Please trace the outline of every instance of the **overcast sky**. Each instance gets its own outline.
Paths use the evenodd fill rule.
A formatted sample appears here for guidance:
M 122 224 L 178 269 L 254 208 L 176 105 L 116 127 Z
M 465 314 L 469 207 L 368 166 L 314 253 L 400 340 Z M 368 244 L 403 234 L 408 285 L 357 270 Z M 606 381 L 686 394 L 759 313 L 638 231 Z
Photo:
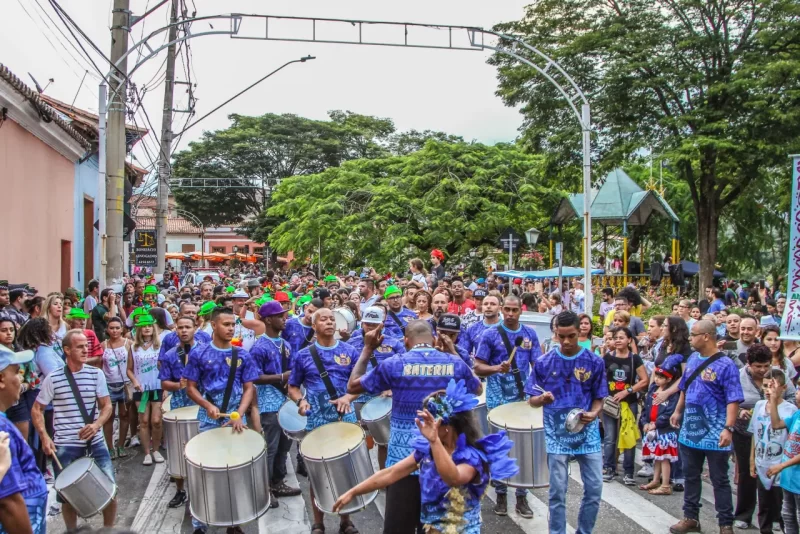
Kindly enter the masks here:
M 286 68 L 188 131 L 180 142 L 181 149 L 207 129 L 226 128 L 228 114 L 293 113 L 310 118 L 325 119 L 327 111 L 337 109 L 391 118 L 399 130 L 438 130 L 487 143 L 514 140 L 522 119 L 517 110 L 505 107 L 496 95 L 496 69 L 486 64 L 489 52 L 413 49 L 394 47 L 232 39 L 227 36 L 208 36 L 191 39 L 191 78 L 196 84 L 197 118 L 286 61 L 310 54 L 318 59 Z M 83 55 L 47 0 L 3 0 L 5 26 L 0 34 L 0 61 L 32 87 L 28 71 L 44 86 L 54 78 L 44 93 L 82 108 L 96 112 L 99 76 Z M 295 0 L 290 2 L 187 0 L 190 11 L 195 3 L 198 16 L 239 13 L 478 26 L 488 29 L 498 22 L 521 19 L 526 0 L 481 1 L 471 0 L 407 0 L 400 2 L 365 0 Z M 60 4 L 107 56 L 110 50 L 111 0 L 60 0 Z M 151 124 L 147 123 L 143 109 L 136 113 L 137 124 L 155 128 L 160 137 L 163 83 L 158 84 L 166 51 L 160 52 L 131 76 L 139 88 L 149 87 L 143 103 Z M 166 5 L 133 27 L 132 42 L 163 26 L 169 17 Z M 270 34 L 302 39 L 311 32 L 309 24 L 271 21 Z M 330 24 L 317 27 L 318 36 L 354 38 L 358 28 Z M 446 32 L 411 30 L 408 38 L 417 43 L 446 42 Z M 140 143 L 133 153 L 143 167 L 156 155 L 156 138 L 150 135 L 145 147 Z M 364 39 L 401 40 L 402 34 L 380 26 L 364 29 Z M 265 32 L 263 19 L 245 19 L 240 34 L 250 36 Z M 130 0 L 133 14 L 141 14 L 158 0 Z M 177 86 L 175 108 L 185 108 L 188 98 L 183 87 Z M 212 31 L 208 22 L 196 22 L 191 33 Z M 163 42 L 165 32 L 148 41 L 154 49 Z M 186 121 L 186 114 L 176 113 L 174 131 Z M 215 31 L 230 27 L 226 20 L 212 21 Z M 454 35 L 454 43 L 466 44 L 466 31 Z M 93 59 L 105 73 L 109 68 L 96 53 Z M 179 80 L 186 80 L 185 65 L 178 61 Z M 86 70 L 90 71 L 78 92 Z

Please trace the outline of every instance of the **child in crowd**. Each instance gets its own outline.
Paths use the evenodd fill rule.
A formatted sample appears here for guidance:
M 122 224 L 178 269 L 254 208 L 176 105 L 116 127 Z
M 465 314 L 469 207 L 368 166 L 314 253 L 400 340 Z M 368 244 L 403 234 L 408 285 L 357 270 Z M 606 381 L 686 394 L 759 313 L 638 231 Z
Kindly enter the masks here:
M 664 402 L 660 404 L 654 404 L 653 399 L 660 392 L 667 391 L 681 376 L 681 368 L 682 356 L 678 353 L 667 358 L 660 367 L 654 369 L 654 380 L 649 389 L 644 401 L 643 416 L 647 422 L 643 425 L 644 436 L 642 454 L 642 460 L 653 460 L 654 472 L 654 479 L 649 483 L 638 487 L 652 495 L 672 495 L 672 489 L 670 483 L 671 463 L 678 461 L 678 439 L 676 431 L 670 424 L 670 418 L 676 408 L 679 398 L 679 392 L 674 393 Z
M 787 429 L 788 434 L 784 443 L 782 456 L 779 462 L 769 467 L 766 472 L 767 479 L 781 474 L 779 483 L 783 492 L 782 516 L 784 524 L 784 533 L 789 534 L 797 534 L 800 530 L 800 466 L 800 410 L 796 411 L 790 416 L 784 419 L 780 415 L 778 407 L 782 401 L 785 385 L 781 385 L 778 380 L 772 380 L 769 388 L 770 398 L 769 403 L 770 417 L 773 431 Z M 800 388 L 795 395 L 795 404 L 800 400 Z
M 770 385 L 774 383 L 781 389 L 781 395 L 778 399 L 777 411 L 780 419 L 785 420 L 798 411 L 796 405 L 783 399 L 783 393 L 786 389 L 786 375 L 781 369 L 771 369 L 763 380 L 763 388 L 766 399 L 758 401 L 754 406 L 748 429 L 752 436 L 753 443 L 751 448 L 750 475 L 757 479 L 758 509 L 758 520 L 760 533 L 767 534 L 772 531 L 773 523 L 779 522 L 783 531 L 784 523 L 781 514 L 783 495 L 779 479 L 767 476 L 768 470 L 781 462 L 781 453 L 788 435 L 786 429 L 773 429 L 768 404 L 771 397 Z

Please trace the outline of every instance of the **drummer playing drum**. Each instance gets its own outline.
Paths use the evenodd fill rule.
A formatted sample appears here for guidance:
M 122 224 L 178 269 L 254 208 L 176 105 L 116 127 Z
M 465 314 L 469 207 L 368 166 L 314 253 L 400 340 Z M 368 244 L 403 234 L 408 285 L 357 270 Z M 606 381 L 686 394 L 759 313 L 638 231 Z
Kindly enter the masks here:
M 189 355 L 183 376 L 187 381 L 187 392 L 190 399 L 200 406 L 198 413 L 199 429 L 201 433 L 218 427 L 232 425 L 234 432 L 241 432 L 245 429 L 247 409 L 254 398 L 254 390 L 253 381 L 258 378 L 259 372 L 249 353 L 245 349 L 234 348 L 231 344 L 235 327 L 235 318 L 232 309 L 219 307 L 211 312 L 212 343 L 197 346 Z M 206 525 L 193 518 L 194 534 L 203 534 L 206 530 Z M 238 420 L 232 420 L 226 417 L 220 417 L 220 413 L 225 413 L 237 410 L 241 416 Z M 227 534 L 242 533 L 241 527 L 236 526 L 227 528 Z M 232 366 L 236 370 L 230 389 L 227 388 L 228 380 Z M 235 363 L 233 357 L 235 353 L 236 357 Z
M 534 407 L 543 407 L 545 436 L 548 466 L 550 475 L 549 504 L 549 532 L 557 534 L 567 533 L 566 500 L 568 481 L 568 463 L 571 456 L 578 460 L 584 491 L 578 516 L 578 532 L 589 532 L 593 530 L 600 504 L 603 485 L 602 476 L 602 457 L 598 418 L 602 408 L 603 400 L 608 394 L 604 362 L 590 351 L 578 345 L 579 316 L 572 312 L 561 312 L 554 320 L 554 336 L 560 345 L 537 359 L 525 387 L 525 392 L 530 395 L 529 404 Z M 576 408 L 582 410 L 580 421 L 585 425 L 578 432 L 570 432 L 565 425 L 569 413 Z
M 349 344 L 335 339 L 336 325 L 334 314 L 330 309 L 322 308 L 314 312 L 312 323 L 317 340 L 311 345 L 298 352 L 292 363 L 292 368 L 289 380 L 288 397 L 297 404 L 300 415 L 307 415 L 307 431 L 339 420 L 356 423 L 351 402 L 357 397 L 347 393 L 347 383 L 358 357 L 356 350 Z M 315 504 L 313 487 L 309 488 L 314 517 L 314 523 L 311 530 L 312 534 L 324 534 L 324 515 Z M 358 531 L 350 520 L 349 515 L 340 515 L 340 534 L 357 534 Z M 327 378 L 321 376 L 318 365 L 322 366 Z M 301 392 L 300 385 L 305 385 L 307 398 Z M 328 391 L 331 387 L 336 391 Z

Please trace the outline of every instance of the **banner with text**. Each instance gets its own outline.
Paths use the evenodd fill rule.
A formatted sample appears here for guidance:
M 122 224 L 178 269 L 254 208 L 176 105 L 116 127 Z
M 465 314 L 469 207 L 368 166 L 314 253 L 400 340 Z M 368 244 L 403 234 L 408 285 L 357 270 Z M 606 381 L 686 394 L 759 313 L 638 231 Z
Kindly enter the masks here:
M 792 160 L 792 190 L 790 216 L 789 220 L 790 226 L 789 252 L 787 288 L 787 300 L 781 325 L 781 336 L 789 339 L 800 340 L 800 155 L 793 155 Z

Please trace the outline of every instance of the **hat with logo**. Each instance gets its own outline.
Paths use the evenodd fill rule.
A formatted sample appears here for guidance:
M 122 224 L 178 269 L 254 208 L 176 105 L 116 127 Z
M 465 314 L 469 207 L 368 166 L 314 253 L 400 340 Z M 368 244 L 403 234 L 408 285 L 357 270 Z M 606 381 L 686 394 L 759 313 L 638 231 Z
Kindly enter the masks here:
M 460 332 L 461 325 L 461 321 L 458 315 L 447 313 L 440 316 L 437 322 L 437 330 L 449 331 L 454 332 Z
M 473 298 L 479 299 L 480 298 L 485 298 L 488 294 L 486 290 L 480 289 L 476 289 L 473 293 Z
M 368 306 L 364 311 L 362 318 L 362 322 L 373 324 L 380 324 L 384 323 L 385 317 L 385 313 L 382 307 L 376 306 Z
M 384 299 L 388 299 L 395 295 L 402 295 L 402 291 L 398 286 L 394 285 L 391 285 L 386 288 L 384 295 Z
M 213 301 L 203 303 L 198 312 L 198 316 L 203 316 L 210 315 L 217 306 Z
M 73 307 L 67 313 L 64 318 L 67 320 L 73 320 L 78 319 L 85 320 L 90 318 L 90 315 L 86 313 L 81 308 Z
M 0 345 L 0 371 L 4 370 L 11 365 L 19 365 L 30 362 L 34 356 L 34 352 L 31 350 L 27 350 L 18 352 L 14 352 L 8 349 L 7 347 Z
M 274 300 L 272 300 L 263 304 L 259 309 L 259 315 L 264 318 L 282 314 L 286 313 L 280 303 Z

